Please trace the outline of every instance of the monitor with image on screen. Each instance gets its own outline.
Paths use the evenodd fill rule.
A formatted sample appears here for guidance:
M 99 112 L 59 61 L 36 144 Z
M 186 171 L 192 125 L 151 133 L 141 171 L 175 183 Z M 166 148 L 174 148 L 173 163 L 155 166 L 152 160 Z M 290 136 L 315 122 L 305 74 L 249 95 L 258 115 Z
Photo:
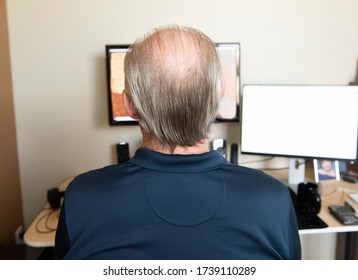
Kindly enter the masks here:
M 217 48 L 221 63 L 223 75 L 223 93 L 218 114 L 217 113 L 216 122 L 237 122 L 239 119 L 239 100 L 240 78 L 239 72 L 240 58 L 240 43 L 216 43 Z M 124 59 L 126 54 L 130 49 L 130 45 L 106 45 L 106 52 L 107 79 L 108 95 L 108 103 L 109 121 L 110 125 L 134 124 L 138 124 L 138 121 L 129 117 L 123 106 L 122 96 L 122 92 L 124 88 Z

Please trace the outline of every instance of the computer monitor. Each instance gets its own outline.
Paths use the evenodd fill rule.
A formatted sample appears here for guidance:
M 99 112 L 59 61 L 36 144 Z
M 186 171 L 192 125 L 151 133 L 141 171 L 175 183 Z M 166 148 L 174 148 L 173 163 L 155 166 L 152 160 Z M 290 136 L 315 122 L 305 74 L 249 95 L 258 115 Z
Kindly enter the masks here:
M 251 154 L 289 157 L 295 159 L 324 159 L 353 161 L 357 160 L 358 116 L 358 86 L 322 85 L 243 85 L 241 105 L 242 110 L 241 121 L 241 154 Z M 302 179 L 302 172 L 298 179 L 290 179 L 291 183 L 296 183 Z M 291 163 L 290 172 L 294 173 L 293 167 L 298 168 L 297 164 Z
M 239 76 L 240 56 L 240 43 L 218 43 L 216 44 L 222 66 L 223 78 L 223 96 L 216 119 L 217 122 L 237 122 L 239 119 L 239 112 L 238 108 L 239 104 L 240 74 Z M 138 124 L 138 121 L 129 117 L 123 106 L 122 96 L 122 92 L 124 88 L 124 59 L 126 54 L 130 49 L 130 45 L 106 45 L 106 52 L 107 79 L 108 97 L 108 103 L 109 121 L 110 125 L 134 124 Z
M 108 99 L 109 125 L 130 124 L 138 124 L 138 121 L 130 117 L 124 108 L 123 104 L 122 93 L 125 86 L 124 63 L 124 59 L 127 53 L 130 49 L 130 45 L 106 45 L 106 55 L 107 77 Z

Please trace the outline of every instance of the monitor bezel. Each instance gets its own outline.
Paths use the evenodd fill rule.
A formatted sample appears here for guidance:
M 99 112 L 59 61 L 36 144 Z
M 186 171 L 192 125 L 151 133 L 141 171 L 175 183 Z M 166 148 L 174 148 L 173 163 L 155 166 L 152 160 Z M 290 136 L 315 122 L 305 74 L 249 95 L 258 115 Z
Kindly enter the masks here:
M 107 88 L 108 108 L 108 112 L 109 122 L 110 126 L 125 125 L 138 125 L 138 121 L 133 119 L 128 116 L 123 116 L 131 119 L 123 120 L 116 120 L 113 113 L 113 101 L 111 87 L 111 56 L 112 50 L 118 49 L 122 49 L 127 51 L 131 48 L 129 44 L 112 44 L 110 45 L 106 45 L 105 47 L 106 59 L 106 66 Z
M 241 84 L 241 44 L 238 42 L 218 42 L 220 43 L 215 43 L 216 47 L 216 48 L 220 48 L 220 46 L 234 46 L 236 50 L 235 62 L 236 66 L 236 102 L 235 100 L 236 106 L 236 113 L 234 117 L 232 118 L 221 118 L 217 116 L 215 119 L 215 123 L 232 123 L 239 122 L 240 120 L 240 104 Z

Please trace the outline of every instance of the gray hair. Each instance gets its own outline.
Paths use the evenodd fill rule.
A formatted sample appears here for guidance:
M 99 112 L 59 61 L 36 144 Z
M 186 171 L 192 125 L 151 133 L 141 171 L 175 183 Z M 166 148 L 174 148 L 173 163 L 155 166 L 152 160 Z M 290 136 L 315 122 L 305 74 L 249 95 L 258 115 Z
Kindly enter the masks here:
M 191 147 L 207 138 L 218 109 L 221 96 L 221 70 L 220 61 L 214 44 L 210 38 L 200 31 L 192 28 L 176 26 L 168 26 L 156 30 L 152 33 L 134 42 L 129 53 L 126 55 L 124 68 L 125 74 L 125 84 L 126 90 L 136 109 L 139 116 L 139 122 L 141 126 L 150 136 L 155 138 L 165 146 L 173 150 L 177 145 Z

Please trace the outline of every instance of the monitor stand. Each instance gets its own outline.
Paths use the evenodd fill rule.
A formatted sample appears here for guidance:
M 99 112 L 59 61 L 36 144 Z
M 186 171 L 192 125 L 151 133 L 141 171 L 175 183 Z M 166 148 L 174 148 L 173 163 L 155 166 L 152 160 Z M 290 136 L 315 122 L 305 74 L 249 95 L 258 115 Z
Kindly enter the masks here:
M 289 161 L 289 174 L 288 183 L 290 188 L 297 194 L 297 185 L 300 183 L 305 181 L 305 159 L 299 158 L 291 158 Z

